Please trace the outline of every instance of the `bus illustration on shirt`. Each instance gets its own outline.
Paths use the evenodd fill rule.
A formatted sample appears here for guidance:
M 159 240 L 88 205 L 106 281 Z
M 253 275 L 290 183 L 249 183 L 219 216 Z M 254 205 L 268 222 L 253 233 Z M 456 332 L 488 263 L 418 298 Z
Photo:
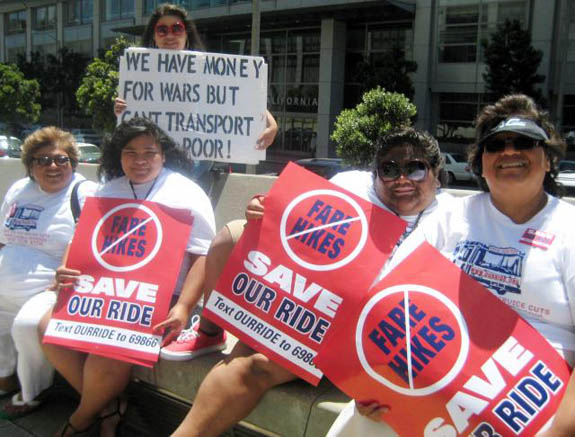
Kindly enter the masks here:
M 37 228 L 38 221 L 41 213 L 44 209 L 43 207 L 32 204 L 28 204 L 20 206 L 13 204 L 10 209 L 9 214 L 5 222 L 5 227 L 11 230 L 17 230 L 22 229 L 26 231 Z
M 469 241 L 465 240 L 458 243 L 455 249 L 453 257 L 454 262 L 465 272 L 478 281 L 487 288 L 501 295 L 508 293 L 521 294 L 520 281 L 525 254 L 517 249 L 510 247 L 503 248 L 485 244 L 477 241 Z

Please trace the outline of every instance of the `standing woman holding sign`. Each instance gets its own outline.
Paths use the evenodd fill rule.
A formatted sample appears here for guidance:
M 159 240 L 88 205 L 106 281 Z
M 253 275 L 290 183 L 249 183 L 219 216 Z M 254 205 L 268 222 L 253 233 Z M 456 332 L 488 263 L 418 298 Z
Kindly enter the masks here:
M 205 49 L 194 23 L 185 9 L 178 5 L 170 4 L 162 4 L 152 13 L 142 39 L 142 46 L 146 48 L 155 48 L 169 50 L 185 50 L 204 51 Z M 264 149 L 270 146 L 273 142 L 278 130 L 277 124 L 271 113 L 266 110 L 266 128 L 259 137 L 256 145 L 257 149 Z M 213 163 L 212 161 L 198 161 L 195 165 L 192 175 L 193 180 L 200 180 L 207 175 Z M 128 107 L 123 99 L 115 98 L 114 113 L 119 117 Z
M 193 216 L 193 224 L 175 291 L 182 290 L 179 299 L 170 311 L 166 320 L 157 326 L 155 330 L 170 329 L 165 341 L 178 335 L 189 319 L 190 312 L 200 297 L 196 290 L 201 290 L 204 279 L 204 259 L 215 232 L 215 221 L 211 203 L 206 195 L 198 185 L 180 173 L 186 174 L 193 164 L 168 136 L 149 119 L 133 118 L 117 127 L 109 142 L 104 145 L 102 160 L 99 172 L 106 182 L 96 193 L 96 197 L 135 199 L 146 200 L 174 208 L 185 209 Z M 59 434 L 65 436 L 85 431 L 100 421 L 100 436 L 113 436 L 127 405 L 119 397 L 129 382 L 132 364 L 93 354 L 89 354 L 50 344 L 44 344 L 45 353 L 54 366 L 81 395 L 80 403 Z M 56 282 L 59 289 L 71 286 L 77 281 L 82 272 L 65 267 L 66 258 L 62 267 L 57 269 Z M 44 320 L 45 325 L 49 319 L 49 313 Z

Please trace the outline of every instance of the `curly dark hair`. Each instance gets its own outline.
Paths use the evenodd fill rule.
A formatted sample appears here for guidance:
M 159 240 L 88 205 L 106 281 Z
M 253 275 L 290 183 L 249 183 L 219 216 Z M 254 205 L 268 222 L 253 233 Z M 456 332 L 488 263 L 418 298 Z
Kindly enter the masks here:
M 373 163 L 373 178 L 377 177 L 378 168 L 386 154 L 395 147 L 409 145 L 422 151 L 425 159 L 436 177 L 440 178 L 445 162 L 443 155 L 441 153 L 437 140 L 429 133 L 411 128 L 403 128 L 392 131 L 377 139 L 376 144 L 377 151 Z
M 166 3 L 158 6 L 154 11 L 150 17 L 142 38 L 142 46 L 148 48 L 155 48 L 156 46 L 154 39 L 155 29 L 157 23 L 162 16 L 170 15 L 180 18 L 185 25 L 187 34 L 186 49 L 200 51 L 205 51 L 205 47 L 201 39 L 193 20 L 188 15 L 187 10 L 178 5 Z
M 64 151 L 70 159 L 70 165 L 74 171 L 77 167 L 79 159 L 79 150 L 73 135 L 69 132 L 53 126 L 49 126 L 37 130 L 26 137 L 22 146 L 21 160 L 25 167 L 28 176 L 33 179 L 31 170 L 33 165 L 34 153 L 41 148 L 52 145 Z
M 479 143 L 486 135 L 502 121 L 512 116 L 517 116 L 532 120 L 548 134 L 549 140 L 545 142 L 544 151 L 550 163 L 550 171 L 546 173 L 543 184 L 544 191 L 552 195 L 559 197 L 565 193 L 562 186 L 555 181 L 558 171 L 558 163 L 565 155 L 566 145 L 564 141 L 559 135 L 549 118 L 548 113 L 540 108 L 533 99 L 523 94 L 514 94 L 502 97 L 494 104 L 485 106 L 478 115 L 476 121 L 476 133 L 475 142 L 468 148 L 468 160 L 471 168 L 477 179 L 482 190 L 488 192 L 489 188 L 485 180 L 482 176 L 482 165 L 483 145 Z
M 102 147 L 103 151 L 100 165 L 98 169 L 98 177 L 108 181 L 125 175 L 121 165 L 121 152 L 128 143 L 135 138 L 142 135 L 147 135 L 153 137 L 161 148 L 165 158 L 164 167 L 182 174 L 185 176 L 190 175 L 194 166 L 192 160 L 187 156 L 185 152 L 178 147 L 175 141 L 153 122 L 148 119 L 140 117 L 135 117 L 118 125 L 111 136 L 106 138 Z

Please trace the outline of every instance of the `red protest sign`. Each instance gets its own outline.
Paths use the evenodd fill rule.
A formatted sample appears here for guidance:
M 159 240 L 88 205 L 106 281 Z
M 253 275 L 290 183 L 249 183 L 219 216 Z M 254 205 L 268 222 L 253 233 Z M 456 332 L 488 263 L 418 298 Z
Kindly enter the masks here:
M 332 327 L 316 359 L 316 364 L 340 389 L 359 401 L 374 400 L 391 407 L 383 419 L 401 435 L 534 435 L 553 415 L 561 399 L 571 372 L 566 363 L 545 339 L 516 313 L 429 245 L 425 243 L 370 290 L 367 297 L 354 308 L 347 306 L 344 318 Z M 341 357 L 345 357 L 346 365 L 341 365 Z
M 385 262 L 405 228 L 405 223 L 392 214 L 362 199 L 295 165 L 289 164 L 265 199 L 265 214 L 263 220 L 250 223 L 235 248 L 217 285 L 204 309 L 204 315 L 227 329 L 251 347 L 265 354 L 309 382 L 316 384 L 323 374 L 312 364 L 324 336 L 346 303 L 347 296 L 369 287 Z
M 165 319 L 176 282 L 193 220 L 188 211 L 171 208 L 148 201 L 100 198 L 88 198 L 86 202 L 70 248 L 67 265 L 82 272 L 78 284 L 72 289 L 61 291 L 45 336 L 44 341 L 122 360 L 150 366 L 157 360 L 162 336 L 152 334 L 152 327 Z

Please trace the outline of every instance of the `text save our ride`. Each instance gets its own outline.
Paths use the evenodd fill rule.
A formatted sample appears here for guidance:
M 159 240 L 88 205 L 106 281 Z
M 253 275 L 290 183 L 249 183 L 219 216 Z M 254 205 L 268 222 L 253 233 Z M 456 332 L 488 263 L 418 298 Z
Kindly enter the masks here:
M 73 292 L 80 294 L 71 297 L 67 306 L 68 314 L 76 316 L 98 319 L 103 318 L 110 320 L 151 327 L 155 306 L 123 300 L 109 299 L 107 307 L 105 299 L 89 296 L 80 296 L 81 294 L 102 295 L 124 299 L 131 299 L 150 304 L 155 304 L 159 285 L 151 283 L 117 277 L 102 276 L 98 278 L 90 275 L 81 275 Z M 150 235 L 154 233 L 144 222 L 144 218 L 115 214 L 111 220 L 111 224 L 99 242 L 99 251 L 103 255 L 139 260 L 145 255 Z
M 324 315 L 333 318 L 344 299 L 315 282 L 310 282 L 303 274 L 295 272 L 287 266 L 280 264 L 272 267 L 273 261 L 269 256 L 261 251 L 254 250 L 249 252 L 243 264 L 247 271 L 236 275 L 232 283 L 232 292 L 238 296 L 243 296 L 244 300 L 267 314 L 271 311 L 275 319 L 317 343 L 321 343 L 325 334 L 331 323 Z M 346 236 L 353 223 L 345 221 L 352 217 L 335 207 L 317 198 L 304 213 L 291 221 L 289 236 L 293 237 L 293 244 L 301 244 L 307 250 L 311 249 L 312 255 L 317 262 L 322 262 L 322 257 L 330 261 L 339 257 L 346 242 Z M 284 292 L 292 295 L 293 299 L 284 295 L 277 306 L 273 304 L 278 297 L 278 292 L 270 287 L 277 287 Z M 305 307 L 293 301 L 298 300 L 307 304 L 314 302 L 312 306 Z M 268 286 L 251 276 L 260 276 Z M 323 225 L 323 229 L 315 229 Z M 319 312 L 314 313 L 311 308 Z M 333 226 L 324 227 L 333 223 Z

